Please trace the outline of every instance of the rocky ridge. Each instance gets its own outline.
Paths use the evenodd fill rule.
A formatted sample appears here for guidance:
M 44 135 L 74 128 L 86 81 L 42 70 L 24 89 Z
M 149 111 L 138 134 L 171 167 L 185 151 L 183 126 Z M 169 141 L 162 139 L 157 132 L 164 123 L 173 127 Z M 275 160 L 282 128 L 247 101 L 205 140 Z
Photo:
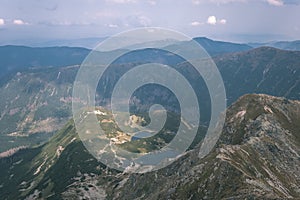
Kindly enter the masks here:
M 1 159 L 2 167 L 0 175 L 2 181 L 0 191 L 1 196 L 7 199 L 26 197 L 36 199 L 157 199 L 300 199 L 300 176 L 299 172 L 300 156 L 300 102 L 266 95 L 251 94 L 241 97 L 238 101 L 228 108 L 225 126 L 218 142 L 214 149 L 203 159 L 199 159 L 199 146 L 187 152 L 170 165 L 160 170 L 143 174 L 129 174 L 109 169 L 94 159 L 87 151 L 78 138 L 72 122 L 68 123 L 48 144 L 38 148 L 21 150 L 11 157 Z M 18 192 L 10 192 L 10 188 L 16 188 Z M 18 174 L 22 170 L 22 175 Z

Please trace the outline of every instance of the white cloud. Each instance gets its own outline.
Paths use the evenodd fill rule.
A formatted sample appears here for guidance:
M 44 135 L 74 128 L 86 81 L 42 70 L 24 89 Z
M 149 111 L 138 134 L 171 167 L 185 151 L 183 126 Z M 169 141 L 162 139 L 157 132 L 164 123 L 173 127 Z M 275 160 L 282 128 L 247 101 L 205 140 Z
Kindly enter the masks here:
M 219 20 L 219 23 L 223 25 L 224 25 L 228 22 L 227 21 L 226 19 L 223 19 Z
M 217 21 L 217 18 L 214 16 L 209 16 L 207 20 L 207 24 L 214 25 L 216 25 Z
M 228 22 L 227 21 L 226 19 L 222 19 L 218 20 L 216 16 L 212 15 L 213 16 L 209 16 L 206 23 L 210 25 L 215 25 L 219 24 L 224 25 Z
M 192 26 L 198 26 L 203 25 L 203 23 L 196 21 L 192 22 L 189 24 Z
M 29 23 L 25 23 L 23 20 L 19 19 L 15 19 L 14 21 L 13 19 L 13 24 L 18 25 L 24 25 Z
M 5 20 L 1 18 L 0 19 L 0 25 L 4 25 L 5 24 Z
M 113 28 L 118 28 L 119 26 L 115 24 L 108 24 L 108 27 Z
M 285 3 L 281 0 L 265 0 L 271 5 L 277 6 L 281 6 Z

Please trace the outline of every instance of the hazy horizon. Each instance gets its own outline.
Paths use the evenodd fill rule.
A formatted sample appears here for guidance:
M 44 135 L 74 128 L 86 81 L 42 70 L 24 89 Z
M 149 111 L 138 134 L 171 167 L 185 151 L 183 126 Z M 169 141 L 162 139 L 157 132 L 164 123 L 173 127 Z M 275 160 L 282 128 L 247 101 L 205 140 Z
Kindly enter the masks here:
M 200 0 L 189 0 L 185 1 L 175 0 L 102 0 L 98 1 L 92 0 L 58 1 L 60 0 L 46 1 L 31 0 L 27 1 L 9 0 L 3 0 L 0 9 L 0 44 L 11 44 L 22 41 L 43 42 L 57 40 L 73 40 L 85 38 L 104 38 L 128 30 L 143 27 L 159 27 L 171 29 L 181 32 L 191 37 L 206 37 L 215 40 L 243 43 L 254 42 L 287 41 L 300 40 L 300 22 L 296 19 L 300 19 L 300 2 L 296 0 Z

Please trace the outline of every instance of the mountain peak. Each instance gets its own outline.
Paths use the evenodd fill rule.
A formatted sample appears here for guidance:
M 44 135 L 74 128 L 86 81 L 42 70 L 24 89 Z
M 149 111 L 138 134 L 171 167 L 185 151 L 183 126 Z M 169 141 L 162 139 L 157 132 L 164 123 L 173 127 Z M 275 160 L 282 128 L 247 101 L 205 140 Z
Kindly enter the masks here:
M 168 199 L 285 199 L 299 197 L 300 192 L 298 186 L 300 182 L 299 178 L 295 176 L 298 172 L 300 149 L 299 135 L 300 107 L 300 102 L 260 94 L 249 94 L 242 97 L 228 109 L 225 126 L 220 139 L 215 149 L 202 160 L 197 157 L 198 150 L 196 149 L 189 152 L 171 165 L 159 171 L 141 175 L 131 175 L 127 177 L 126 183 L 114 190 L 118 197 L 126 199 L 142 197 L 141 196 L 151 199 L 159 198 Z M 129 189 L 135 193 L 128 193 Z M 138 196 L 141 191 L 145 192 Z M 146 191 L 142 189 L 150 188 Z
M 202 40 L 213 41 L 215 40 L 213 40 L 208 38 L 203 36 L 204 37 L 196 37 L 192 39 L 196 41 Z
M 249 94 L 243 96 L 239 98 L 237 102 L 232 105 L 228 110 L 227 115 L 226 128 L 237 131 L 225 131 L 222 138 L 220 143 L 229 144 L 240 144 L 248 141 L 250 137 L 256 137 L 261 134 L 252 130 L 263 129 L 266 133 L 269 132 L 273 134 L 278 133 L 273 130 L 286 129 L 291 135 L 294 139 L 299 140 L 300 139 L 299 135 L 297 131 L 300 131 L 300 124 L 299 126 L 300 116 L 299 112 L 300 102 L 298 101 L 292 101 L 282 97 L 275 97 L 263 94 Z

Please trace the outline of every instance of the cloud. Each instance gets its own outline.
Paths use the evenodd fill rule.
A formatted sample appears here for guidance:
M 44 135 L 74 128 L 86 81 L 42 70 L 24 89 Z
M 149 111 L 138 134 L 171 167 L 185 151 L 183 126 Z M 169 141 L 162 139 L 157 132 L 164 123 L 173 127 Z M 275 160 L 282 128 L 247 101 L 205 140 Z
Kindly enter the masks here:
M 203 25 L 203 23 L 196 21 L 192 22 L 189 24 L 192 26 L 198 26 Z
M 13 19 L 13 24 L 18 25 L 22 25 L 29 24 L 20 19 L 15 19 L 14 21 Z
M 222 19 L 218 21 L 220 22 L 219 23 L 224 25 L 228 22 L 227 21 L 226 19 Z
M 227 21 L 226 19 L 222 19 L 218 20 L 216 16 L 209 16 L 206 23 L 210 25 L 214 25 L 219 24 L 224 25 L 228 22 Z
M 110 28 L 117 28 L 120 27 L 116 24 L 108 24 L 107 26 Z
M 285 5 L 283 4 L 285 3 L 281 0 L 266 0 L 270 5 L 279 6 Z
M 5 24 L 5 20 L 1 18 L 0 19 L 0 26 Z
M 216 25 L 217 21 L 217 18 L 214 16 L 209 16 L 207 20 L 207 24 L 214 25 Z

